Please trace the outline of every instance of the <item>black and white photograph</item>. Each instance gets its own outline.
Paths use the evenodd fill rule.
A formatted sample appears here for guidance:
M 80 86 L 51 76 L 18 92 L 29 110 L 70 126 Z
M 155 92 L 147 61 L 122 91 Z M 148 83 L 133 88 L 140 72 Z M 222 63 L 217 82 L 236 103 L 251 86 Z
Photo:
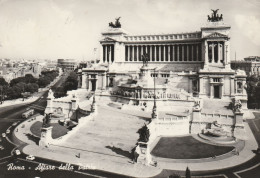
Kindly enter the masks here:
M 0 0 L 0 178 L 124 178 L 128 177 L 145 178 L 260 178 L 260 0 L 75 0 Z

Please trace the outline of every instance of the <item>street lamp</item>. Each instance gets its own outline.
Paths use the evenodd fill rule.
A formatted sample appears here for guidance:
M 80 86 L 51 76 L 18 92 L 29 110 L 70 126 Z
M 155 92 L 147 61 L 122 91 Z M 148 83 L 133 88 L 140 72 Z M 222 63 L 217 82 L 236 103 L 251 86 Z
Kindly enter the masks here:
M 155 72 L 156 68 L 152 69 L 154 70 L 154 104 L 152 112 L 152 119 L 156 119 L 157 117 L 157 113 L 156 98 L 156 90 L 155 86 L 156 88 L 155 79 Z

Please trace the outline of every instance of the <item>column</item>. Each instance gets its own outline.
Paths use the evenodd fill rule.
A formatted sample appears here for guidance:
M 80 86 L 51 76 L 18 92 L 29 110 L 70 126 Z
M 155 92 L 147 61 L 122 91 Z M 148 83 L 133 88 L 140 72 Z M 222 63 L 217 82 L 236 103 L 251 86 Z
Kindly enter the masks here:
M 246 82 L 244 79 L 242 82 L 242 94 L 245 95 L 246 94 L 246 90 L 244 86 L 245 86 Z
M 190 58 L 189 53 L 189 45 L 187 43 L 187 61 L 190 61 L 190 59 L 189 56 Z
M 148 53 L 148 46 L 147 45 L 145 46 L 146 50 L 145 51 L 147 55 Z
M 215 63 L 215 61 L 214 54 L 215 56 L 214 51 L 214 45 L 216 44 L 212 43 L 211 45 L 212 51 L 212 63 Z
M 164 61 L 166 61 L 167 54 L 166 53 L 166 47 L 168 46 L 164 45 Z
M 172 45 L 172 61 L 176 60 L 175 59 L 175 47 L 176 46 Z
M 179 45 L 175 46 L 177 47 L 177 61 L 181 60 L 179 58 Z
M 141 59 L 142 61 L 142 56 L 144 53 L 143 49 L 144 47 L 145 46 L 141 46 Z
M 128 60 L 126 61 L 130 61 L 130 54 L 131 50 L 130 52 L 130 46 L 127 46 L 128 50 L 127 49 L 128 54 L 127 52 L 127 58 Z
M 156 50 L 156 44 L 154 47 L 154 61 L 157 61 Z
M 158 57 L 160 62 L 161 60 L 161 46 L 159 44 L 159 56 Z
M 221 51 L 220 48 L 221 50 L 220 45 L 222 45 L 218 42 L 217 41 L 218 53 L 218 63 L 222 63 L 220 62 L 221 58 L 221 53 L 220 55 Z
M 136 51 L 137 55 L 136 53 L 137 57 L 136 60 L 139 61 L 140 61 L 139 56 L 139 46 L 137 46 L 137 53 Z
M 169 45 L 167 45 L 168 52 L 167 50 L 168 58 L 167 62 L 168 61 L 172 60 L 171 59 L 170 54 L 171 50 L 170 52 L 171 46 Z
M 86 79 L 86 75 L 88 74 L 83 73 L 82 78 L 82 84 L 81 88 L 87 89 L 85 88 L 87 88 L 86 81 L 87 83 Z
M 192 43 L 191 48 L 191 60 L 194 61 L 194 54 L 193 49 L 194 51 L 194 45 Z
M 104 45 L 105 49 L 105 55 L 104 53 L 105 57 L 105 62 L 107 62 L 107 45 Z
M 234 85 L 235 89 L 234 90 L 236 95 L 237 91 L 237 78 L 235 78 L 234 81 Z
M 200 76 L 199 79 L 199 92 L 200 94 L 204 94 L 204 90 L 203 86 L 204 84 L 204 80 L 202 76 Z
M 132 55 L 131 58 L 133 62 L 134 60 L 134 46 L 132 46 Z
M 92 83 L 90 79 L 88 81 L 88 91 L 91 91 L 92 89 Z
M 210 84 L 210 97 L 211 99 L 214 95 L 214 89 L 212 84 Z
M 103 74 L 102 77 L 102 89 L 105 90 L 106 88 L 106 74 Z
M 103 52 L 102 50 L 103 63 L 107 62 L 106 61 L 105 49 L 105 45 L 102 45 L 103 49 L 102 48 Z
M 182 46 L 182 61 L 184 61 L 185 56 L 184 55 L 184 51 L 185 49 L 183 44 Z
M 152 45 L 150 45 L 150 56 L 149 54 L 150 58 L 149 61 L 152 61 Z
M 205 60 L 204 63 L 205 61 L 204 65 L 207 66 L 208 66 L 209 59 L 208 58 L 208 45 L 207 41 L 204 42 L 204 46 L 205 52 L 204 50 L 205 54 Z
M 111 61 L 108 61 L 112 63 L 112 45 L 109 45 L 109 60 Z

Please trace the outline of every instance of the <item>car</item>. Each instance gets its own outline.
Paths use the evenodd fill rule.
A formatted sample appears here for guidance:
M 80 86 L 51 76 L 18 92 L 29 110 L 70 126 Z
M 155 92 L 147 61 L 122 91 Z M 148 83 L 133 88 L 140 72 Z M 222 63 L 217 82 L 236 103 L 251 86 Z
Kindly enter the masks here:
M 26 157 L 26 160 L 34 160 L 36 158 L 32 155 L 30 155 Z
M 9 128 L 6 132 L 6 134 L 9 134 L 10 132 Z
M 0 146 L 0 150 L 3 150 L 4 148 L 1 144 Z
M 0 139 L 0 143 L 2 141 L 1 137 Z
M 14 126 L 18 125 L 17 124 L 17 122 L 15 122 L 11 125 Z
M 15 153 L 16 155 L 20 155 L 21 154 L 20 150 L 16 149 L 18 150 L 15 150 Z
M 4 133 L 2 133 L 2 137 L 6 137 L 6 134 Z

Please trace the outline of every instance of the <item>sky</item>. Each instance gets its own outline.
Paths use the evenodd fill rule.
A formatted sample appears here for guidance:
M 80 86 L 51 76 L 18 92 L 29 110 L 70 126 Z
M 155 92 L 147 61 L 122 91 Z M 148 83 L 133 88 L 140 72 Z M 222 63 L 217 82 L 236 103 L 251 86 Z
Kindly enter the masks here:
M 235 59 L 240 60 L 248 56 L 260 56 L 260 0 L 156 0 L 0 0 L 0 58 L 19 59 L 51 59 L 55 60 L 60 58 L 82 60 L 90 60 L 94 59 L 94 48 L 98 49 L 97 55 L 100 49 L 101 32 L 107 30 L 109 22 L 114 22 L 116 17 L 121 17 L 122 28 L 132 34 L 157 34 L 176 33 L 200 31 L 200 29 L 207 21 L 207 15 L 211 15 L 211 9 L 220 9 L 218 13 L 223 14 L 224 22 L 231 26 L 231 60 Z

